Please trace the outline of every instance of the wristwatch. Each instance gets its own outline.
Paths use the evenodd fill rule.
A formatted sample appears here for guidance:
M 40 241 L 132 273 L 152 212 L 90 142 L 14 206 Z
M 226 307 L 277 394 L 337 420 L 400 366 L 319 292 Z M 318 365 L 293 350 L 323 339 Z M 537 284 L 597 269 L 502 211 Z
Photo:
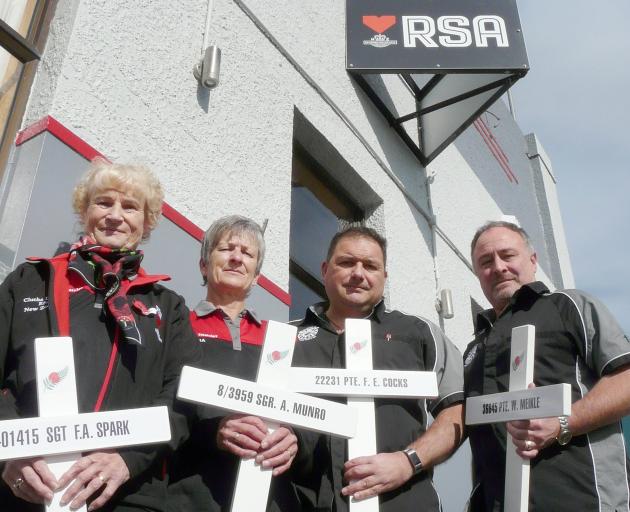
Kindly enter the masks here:
M 416 451 L 412 448 L 408 448 L 403 450 L 409 461 L 412 466 L 414 472 L 413 474 L 415 475 L 419 473 L 423 470 L 423 465 Z
M 568 417 L 566 416 L 560 416 L 558 418 L 560 425 L 560 430 L 558 435 L 556 439 L 559 445 L 563 446 L 568 444 L 572 437 L 572 434 L 569 428 Z

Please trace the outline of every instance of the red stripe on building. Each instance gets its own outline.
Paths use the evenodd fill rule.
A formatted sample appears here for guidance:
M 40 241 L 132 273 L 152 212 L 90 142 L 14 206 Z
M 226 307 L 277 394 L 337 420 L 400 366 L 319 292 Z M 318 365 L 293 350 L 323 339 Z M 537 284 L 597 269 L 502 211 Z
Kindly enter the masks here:
M 292 305 L 291 304 L 291 296 L 281 288 L 274 283 L 263 275 L 261 274 L 258 279 L 258 284 L 281 301 L 288 306 Z
M 476 119 L 473 124 L 476 129 L 499 164 L 501 168 L 510 182 L 515 181 L 518 185 L 518 179 L 512 170 L 507 157 L 496 139 L 492 134 L 487 126 L 481 119 Z
M 506 172 L 518 183 L 518 179 L 514 173 L 509 163 L 509 159 L 503 150 L 498 141 L 488 126 L 484 123 L 482 119 L 478 119 L 479 124 L 485 132 L 487 136 L 487 142 L 492 145 L 495 149 L 495 157 L 503 167 Z
M 204 235 L 204 231 L 165 202 L 163 202 L 162 211 L 163 216 L 171 221 L 198 241 L 202 240 Z
M 51 116 L 46 116 L 39 121 L 21 131 L 17 134 L 15 144 L 18 146 L 46 131 L 54 136 L 83 157 L 90 161 L 97 157 L 107 158 Z M 164 201 L 162 209 L 162 215 L 198 241 L 202 241 L 204 231 Z M 259 285 L 268 292 L 286 305 L 291 305 L 291 299 L 289 294 L 270 280 L 261 274 L 258 281 Z
M 18 133 L 15 141 L 16 147 L 45 131 L 49 132 L 62 142 L 85 158 L 90 161 L 97 157 L 107 158 L 105 156 L 72 132 L 52 117 L 48 115 L 41 120 Z

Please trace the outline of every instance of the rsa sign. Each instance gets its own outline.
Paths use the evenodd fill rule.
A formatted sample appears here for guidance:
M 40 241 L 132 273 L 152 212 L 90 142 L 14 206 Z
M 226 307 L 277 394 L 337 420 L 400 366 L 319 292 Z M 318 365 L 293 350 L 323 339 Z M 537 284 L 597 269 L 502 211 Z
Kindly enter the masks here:
M 346 0 L 347 49 L 347 68 L 352 71 L 373 73 L 420 72 L 424 71 L 432 73 L 514 71 L 526 72 L 529 68 L 515 0 Z

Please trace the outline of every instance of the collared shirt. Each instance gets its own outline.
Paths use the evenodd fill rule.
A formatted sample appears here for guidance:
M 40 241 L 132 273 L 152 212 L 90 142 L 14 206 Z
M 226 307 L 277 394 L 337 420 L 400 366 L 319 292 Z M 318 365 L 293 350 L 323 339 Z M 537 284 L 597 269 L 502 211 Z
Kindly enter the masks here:
M 429 411 L 435 418 L 444 407 L 463 401 L 463 383 L 461 354 L 436 325 L 423 318 L 387 310 L 381 300 L 369 316 L 371 322 L 373 365 L 374 369 L 433 371 L 437 374 L 439 396 L 432 400 L 418 400 L 398 398 L 375 398 L 377 446 L 378 452 L 394 452 L 405 448 L 426 431 Z M 300 432 L 300 451 L 294 465 L 295 480 L 302 498 L 302 510 L 330 510 L 341 512 L 348 509 L 347 499 L 341 496 L 343 465 L 347 458 L 346 441 L 329 436 Z M 345 335 L 337 331 L 324 315 L 328 304 L 320 303 L 308 308 L 304 319 L 295 322 L 298 327 L 297 341 L 293 359 L 293 366 L 345 368 Z M 439 511 L 439 499 L 431 483 L 432 471 L 427 471 L 415 476 L 403 486 L 379 497 L 381 512 L 405 512 L 415 510 L 422 504 L 422 510 Z
M 201 300 L 197 305 L 194 310 L 195 315 L 194 319 L 199 325 L 203 324 L 198 319 L 214 314 L 222 318 L 228 330 L 233 350 L 242 351 L 241 334 L 241 329 L 248 331 L 248 319 L 260 328 L 261 322 L 254 311 L 249 309 L 243 309 L 238 315 L 236 320 L 232 320 L 230 316 L 221 308 L 206 300 Z M 217 338 L 221 335 L 217 331 L 222 331 L 221 327 L 213 322 L 214 331 L 208 332 L 202 332 L 197 334 L 202 338 Z M 261 345 L 263 340 L 259 336 L 255 336 L 247 341 L 257 345 Z M 228 342 L 228 339 L 223 340 Z
M 611 314 L 599 301 L 577 290 L 560 290 L 552 293 L 542 282 L 532 282 L 518 290 L 498 317 L 492 309 L 478 314 L 475 338 L 464 353 L 465 392 L 467 397 L 507 391 L 509 384 L 510 344 L 512 327 L 530 324 L 536 327 L 534 383 L 539 386 L 561 383 L 570 383 L 574 402 L 580 399 L 605 375 L 630 364 L 630 343 Z M 556 443 L 546 448 L 532 461 L 530 511 L 627 510 L 629 497 L 624 444 L 619 421 L 585 435 L 575 436 L 567 446 L 562 447 Z M 476 483 L 480 484 L 478 496 L 483 496 L 482 501 L 475 510 L 493 511 L 502 509 L 505 464 L 506 430 L 504 424 L 467 427 L 473 456 Z
M 213 512 L 217 510 L 229 510 L 238 473 L 239 459 L 229 452 L 217 448 L 215 441 L 221 419 L 229 413 L 222 409 L 201 405 L 195 408 L 197 416 L 191 438 L 176 456 L 171 465 L 171 480 L 168 496 L 168 510 L 204 512 Z M 254 311 L 244 309 L 233 323 L 223 310 L 204 300 L 197 305 L 190 315 L 191 325 L 198 339 L 202 354 L 201 362 L 197 366 L 202 369 L 255 382 L 266 331 L 267 322 L 259 320 Z M 272 512 L 291 512 L 299 510 L 287 474 L 272 480 L 268 508 Z

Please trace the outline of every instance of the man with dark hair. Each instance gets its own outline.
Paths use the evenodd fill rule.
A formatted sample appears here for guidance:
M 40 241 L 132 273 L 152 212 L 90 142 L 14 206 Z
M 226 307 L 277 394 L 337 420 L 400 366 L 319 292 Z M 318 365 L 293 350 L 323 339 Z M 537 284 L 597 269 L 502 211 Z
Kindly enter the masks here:
M 563 383 L 572 385 L 572 416 L 469 427 L 468 433 L 473 454 L 475 489 L 471 502 L 472 511 L 503 511 L 505 460 L 505 449 L 515 449 L 522 458 L 531 459 L 530 512 L 589 510 L 628 511 L 629 498 L 625 447 L 619 419 L 630 411 L 630 343 L 608 310 L 597 300 L 578 290 L 561 290 L 551 293 L 543 283 L 535 281 L 537 257 L 524 230 L 512 223 L 490 222 L 477 230 L 471 246 L 473 266 L 485 296 L 493 307 L 478 316 L 475 337 L 464 354 L 465 389 L 467 397 L 508 391 L 511 331 L 513 327 L 530 324 L 536 327 L 534 384 L 538 386 Z
M 425 319 L 386 309 L 383 302 L 384 285 L 387 274 L 385 267 L 386 241 L 376 232 L 368 228 L 353 227 L 339 233 L 332 239 L 326 260 L 322 264 L 322 273 L 328 301 L 310 306 L 304 319 L 297 322 L 298 331 L 293 366 L 344 368 L 344 326 L 346 318 L 366 318 L 371 320 L 374 369 L 433 371 L 437 373 L 439 395 L 434 401 L 392 398 L 375 400 L 376 429 L 378 454 L 346 461 L 346 440 L 300 431 L 298 456 L 293 466 L 294 481 L 301 499 L 302 510 L 330 510 L 339 512 L 348 510 L 348 496 L 358 500 L 379 494 L 380 511 L 402 512 L 414 510 L 439 511 L 439 499 L 432 483 L 432 467 L 446 459 L 459 445 L 462 433 L 462 369 L 459 351 L 434 324 Z M 434 416 L 434 422 L 427 429 L 427 410 Z

